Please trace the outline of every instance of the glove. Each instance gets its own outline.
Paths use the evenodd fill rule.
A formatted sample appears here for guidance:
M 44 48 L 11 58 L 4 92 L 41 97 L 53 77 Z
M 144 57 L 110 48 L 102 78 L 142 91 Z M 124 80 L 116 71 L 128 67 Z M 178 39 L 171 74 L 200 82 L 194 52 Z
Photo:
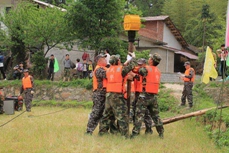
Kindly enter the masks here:
M 34 91 L 32 89 L 31 94 L 34 94 Z
M 133 58 L 137 57 L 135 56 L 135 52 L 128 52 L 129 55 Z

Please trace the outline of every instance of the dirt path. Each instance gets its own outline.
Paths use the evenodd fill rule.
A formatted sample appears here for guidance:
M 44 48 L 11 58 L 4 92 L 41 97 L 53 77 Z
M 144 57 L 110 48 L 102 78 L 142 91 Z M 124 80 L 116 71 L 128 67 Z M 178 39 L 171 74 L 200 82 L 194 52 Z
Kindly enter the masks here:
M 167 83 L 163 85 L 168 89 L 171 89 L 172 91 L 172 93 L 171 93 L 179 102 L 182 94 L 183 86 L 184 85 L 178 84 L 170 84 Z

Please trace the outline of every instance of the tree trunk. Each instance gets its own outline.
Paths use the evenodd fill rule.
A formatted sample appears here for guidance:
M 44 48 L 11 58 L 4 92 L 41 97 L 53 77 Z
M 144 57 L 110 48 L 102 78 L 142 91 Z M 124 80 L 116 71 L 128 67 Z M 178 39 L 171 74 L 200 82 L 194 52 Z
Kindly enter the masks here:
M 163 119 L 162 121 L 164 125 L 167 124 L 181 120 L 192 117 L 199 116 L 204 114 L 208 111 L 214 109 L 216 109 L 216 107 L 211 107 L 213 108 L 209 108 L 201 110 L 194 112 L 193 112 L 186 114 L 182 115 L 169 118 Z M 221 109 L 229 107 L 229 105 L 224 105 L 226 106 L 218 107 L 218 109 Z M 156 125 L 154 124 L 151 126 L 153 127 Z

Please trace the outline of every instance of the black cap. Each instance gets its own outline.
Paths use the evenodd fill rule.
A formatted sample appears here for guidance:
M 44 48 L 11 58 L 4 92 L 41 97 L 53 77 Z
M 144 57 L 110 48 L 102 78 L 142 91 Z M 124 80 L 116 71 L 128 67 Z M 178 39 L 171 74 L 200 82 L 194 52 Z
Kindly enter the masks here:
M 146 64 L 146 60 L 143 58 L 140 58 L 140 60 L 139 58 L 137 62 L 139 65 Z
M 28 72 L 30 71 L 28 69 L 24 69 L 23 72 L 23 73 Z
M 54 56 L 52 53 L 50 56 Z
M 97 63 L 100 58 L 105 58 L 107 55 L 103 53 L 101 53 L 95 57 L 94 61 Z
M 189 65 L 190 65 L 190 62 L 188 61 L 184 63 L 184 66 Z

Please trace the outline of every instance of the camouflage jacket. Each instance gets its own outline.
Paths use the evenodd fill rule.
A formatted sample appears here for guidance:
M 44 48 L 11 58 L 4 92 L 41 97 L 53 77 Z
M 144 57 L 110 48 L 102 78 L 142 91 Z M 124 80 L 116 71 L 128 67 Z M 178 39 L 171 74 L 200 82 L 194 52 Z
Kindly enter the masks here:
M 103 87 L 103 79 L 106 78 L 106 70 L 103 68 L 102 67 L 98 68 L 95 72 L 95 76 L 97 80 L 98 84 L 98 89 L 102 89 Z

